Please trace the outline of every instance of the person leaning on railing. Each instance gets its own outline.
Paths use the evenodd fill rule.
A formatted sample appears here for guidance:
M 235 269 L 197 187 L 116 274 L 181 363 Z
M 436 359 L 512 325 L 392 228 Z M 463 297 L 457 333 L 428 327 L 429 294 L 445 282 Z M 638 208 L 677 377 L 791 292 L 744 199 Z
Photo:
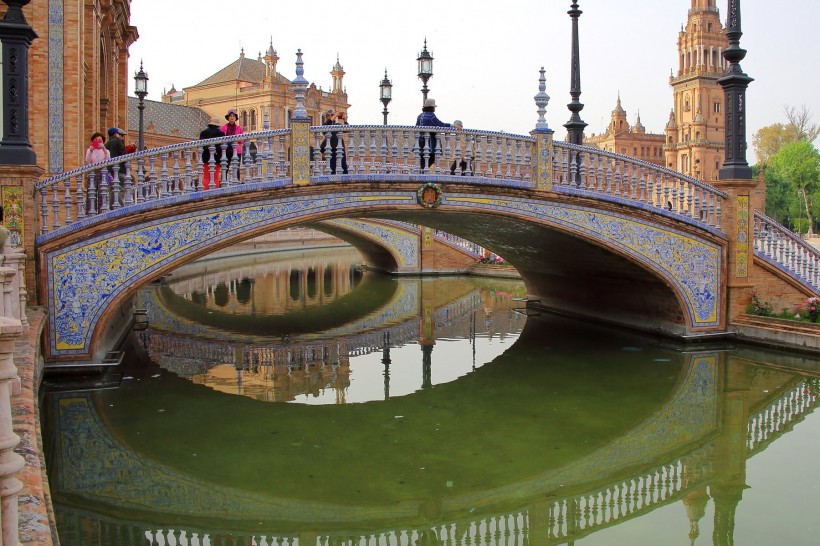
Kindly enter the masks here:
M 437 140 L 435 132 L 430 132 L 427 138 L 423 133 L 419 137 L 420 163 L 422 173 L 426 169 L 433 166 L 435 159 Z M 425 99 L 422 112 L 417 118 L 416 126 L 433 127 L 452 127 L 451 124 L 440 121 L 435 114 L 436 103 L 434 99 Z
M 85 159 L 86 165 L 102 162 L 110 159 L 110 152 L 104 144 L 106 139 L 101 132 L 96 132 L 91 135 L 90 144 L 86 151 Z M 101 169 L 89 172 L 89 183 L 86 189 L 88 213 L 97 212 L 91 210 L 90 192 L 92 178 L 93 180 L 95 195 L 95 206 L 99 201 L 99 197 L 102 177 L 107 175 L 108 173 Z

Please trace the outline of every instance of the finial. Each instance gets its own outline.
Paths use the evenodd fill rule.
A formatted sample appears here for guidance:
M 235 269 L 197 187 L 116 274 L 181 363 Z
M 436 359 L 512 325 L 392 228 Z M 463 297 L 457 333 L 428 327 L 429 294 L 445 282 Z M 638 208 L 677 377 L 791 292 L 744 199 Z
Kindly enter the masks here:
M 538 87 L 539 91 L 534 97 L 535 103 L 538 108 L 537 112 L 539 116 L 536 126 L 536 130 L 550 130 L 545 119 L 546 108 L 550 99 L 549 95 L 545 92 L 546 86 L 545 70 L 543 65 L 540 70 L 539 85 Z
M 295 93 L 295 97 L 297 102 L 294 112 L 294 119 L 307 119 L 308 117 L 304 104 L 305 93 L 309 83 L 304 77 L 304 72 L 301 49 L 297 49 L 296 73 L 296 77 L 293 81 L 293 85 Z

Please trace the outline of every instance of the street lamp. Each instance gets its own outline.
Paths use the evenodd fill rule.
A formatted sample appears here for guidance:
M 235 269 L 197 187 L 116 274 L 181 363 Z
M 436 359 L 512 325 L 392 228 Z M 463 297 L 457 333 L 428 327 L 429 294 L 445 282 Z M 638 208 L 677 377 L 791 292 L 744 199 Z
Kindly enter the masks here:
M 426 101 L 428 94 L 427 82 L 433 76 L 433 57 L 427 49 L 426 39 L 425 37 L 424 48 L 417 58 L 418 64 L 418 77 L 423 81 L 423 89 L 422 87 L 423 99 Z
M 384 118 L 384 125 L 387 125 L 387 118 L 388 114 L 387 105 L 391 102 L 392 96 L 392 85 L 387 75 L 386 68 L 385 73 L 384 79 L 380 83 L 380 99 L 384 106 L 383 114 Z
M 147 73 L 144 72 L 142 60 L 141 59 L 140 70 L 134 75 L 135 85 L 135 93 L 139 99 L 138 109 L 139 113 L 138 140 L 138 151 L 142 151 L 144 147 L 144 99 L 148 93 L 147 86 L 148 78 Z

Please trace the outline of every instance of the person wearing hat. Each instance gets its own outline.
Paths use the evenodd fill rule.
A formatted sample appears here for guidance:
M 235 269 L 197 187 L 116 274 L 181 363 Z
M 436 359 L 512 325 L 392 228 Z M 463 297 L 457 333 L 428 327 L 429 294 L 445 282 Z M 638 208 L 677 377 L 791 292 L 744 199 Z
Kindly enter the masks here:
M 230 108 L 224 117 L 228 122 L 220 127 L 225 136 L 229 136 L 238 135 L 243 133 L 243 129 L 238 123 L 238 116 L 236 108 Z M 227 143 L 226 156 L 227 163 L 229 166 L 234 154 L 234 143 Z M 237 158 L 237 166 L 241 165 L 242 151 L 243 140 L 235 142 Z M 239 177 L 240 169 L 237 167 L 237 180 Z
M 107 142 L 105 142 L 105 146 L 109 151 L 112 158 L 127 154 L 126 153 L 126 146 L 123 138 L 126 133 L 122 129 L 114 127 L 109 129 L 108 132 L 109 137 Z
M 126 145 L 123 137 L 127 134 L 122 129 L 114 127 L 108 130 L 109 139 L 104 144 L 108 150 L 112 159 L 126 154 Z M 120 188 L 119 199 L 122 203 L 124 197 L 122 191 L 125 182 L 126 168 L 126 164 L 121 164 L 118 172 L 118 176 Z M 113 188 L 109 188 L 110 193 L 109 206 L 113 206 L 113 197 L 114 195 Z M 114 172 L 113 165 L 109 170 L 113 178 Z M 102 198 L 102 196 L 98 196 L 98 200 Z
M 423 172 L 434 164 L 437 144 L 436 132 L 431 132 L 427 135 L 421 133 L 419 137 L 420 158 L 421 170 Z M 429 127 L 452 127 L 451 124 L 440 121 L 435 114 L 436 103 L 434 99 L 425 99 L 421 114 L 417 117 L 416 126 Z
M 212 117 L 209 121 L 207 126 L 199 135 L 200 140 L 222 137 L 226 135 L 220 127 L 221 121 L 216 117 Z M 203 189 L 208 190 L 210 186 L 211 177 L 210 168 L 211 154 L 209 146 L 203 146 L 202 154 L 203 172 Z M 223 144 L 217 144 L 215 147 L 214 160 L 214 174 L 213 179 L 215 188 L 219 188 L 220 184 L 221 164 Z

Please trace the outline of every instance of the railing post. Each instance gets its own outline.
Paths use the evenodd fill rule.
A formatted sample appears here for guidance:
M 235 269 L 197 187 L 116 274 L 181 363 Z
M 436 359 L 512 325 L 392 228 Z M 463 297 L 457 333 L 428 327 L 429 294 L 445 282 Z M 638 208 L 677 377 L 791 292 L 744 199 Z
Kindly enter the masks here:
M 553 182 L 553 152 L 554 154 L 553 139 L 554 131 L 549 129 L 541 130 L 537 129 L 531 133 L 534 139 L 535 152 L 533 156 L 534 177 L 537 190 L 548 191 L 552 190 Z
M 25 465 L 24 459 L 12 450 L 21 442 L 19 436 L 13 432 L 11 397 L 19 393 L 20 386 L 16 368 L 13 359 L 15 340 L 24 331 L 21 322 L 9 316 L 8 308 L 0 311 L 0 527 L 2 527 L 2 545 L 20 546 L 18 526 L 18 500 L 17 496 L 24 484 L 15 476 Z M 5 294 L 6 287 L 17 272 L 12 268 L 0 267 L 0 283 Z
M 297 49 L 296 72 L 297 76 L 293 81 L 293 85 L 297 104 L 291 120 L 290 145 L 292 184 L 297 185 L 310 185 L 310 120 L 304 105 L 305 94 L 309 82 L 304 77 L 304 72 L 301 49 Z

